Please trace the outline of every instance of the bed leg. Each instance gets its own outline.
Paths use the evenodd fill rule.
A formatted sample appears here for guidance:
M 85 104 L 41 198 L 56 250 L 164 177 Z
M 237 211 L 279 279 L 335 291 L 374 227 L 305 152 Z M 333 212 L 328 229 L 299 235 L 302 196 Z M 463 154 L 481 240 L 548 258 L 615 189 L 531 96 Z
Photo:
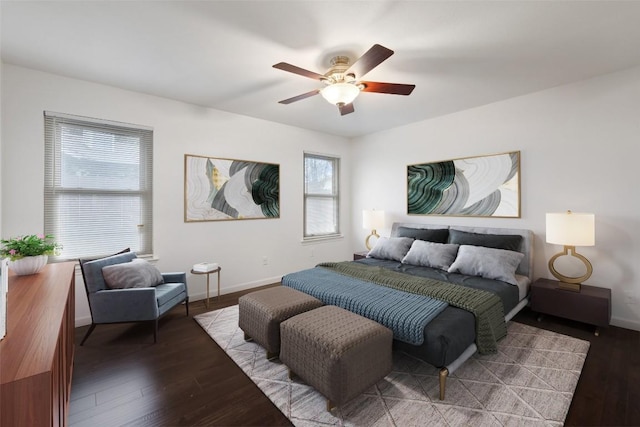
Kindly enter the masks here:
M 447 368 L 442 368 L 439 373 L 439 397 L 440 401 L 445 399 L 445 395 L 446 381 L 449 374 L 449 372 Z

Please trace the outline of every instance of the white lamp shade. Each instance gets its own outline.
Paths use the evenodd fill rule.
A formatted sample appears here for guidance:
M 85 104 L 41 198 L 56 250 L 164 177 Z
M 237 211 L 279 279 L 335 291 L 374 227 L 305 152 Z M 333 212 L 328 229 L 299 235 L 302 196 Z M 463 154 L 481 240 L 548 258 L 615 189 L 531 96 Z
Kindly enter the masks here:
M 351 104 L 360 92 L 360 89 L 353 84 L 347 83 L 334 83 L 324 88 L 320 91 L 321 95 L 330 103 L 335 105 L 340 104 Z
M 569 211 L 561 213 L 546 213 L 546 242 L 548 243 L 569 246 L 595 246 L 595 215 L 588 213 L 574 213 Z
M 384 211 L 374 210 L 363 210 L 363 228 L 370 230 L 380 229 L 384 227 L 385 221 Z

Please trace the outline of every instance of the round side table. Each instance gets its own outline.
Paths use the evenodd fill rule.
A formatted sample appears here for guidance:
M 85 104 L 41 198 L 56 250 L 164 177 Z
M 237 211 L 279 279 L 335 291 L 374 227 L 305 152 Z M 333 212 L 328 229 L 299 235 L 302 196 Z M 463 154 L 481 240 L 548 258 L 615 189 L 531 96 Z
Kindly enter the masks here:
M 207 278 L 206 283 L 206 297 L 205 304 L 207 308 L 209 307 L 210 289 L 210 274 L 217 273 L 217 295 L 216 297 L 219 302 L 220 294 L 220 277 L 221 267 L 210 271 L 204 272 L 199 271 L 191 270 L 191 274 L 197 275 L 201 275 L 206 274 Z

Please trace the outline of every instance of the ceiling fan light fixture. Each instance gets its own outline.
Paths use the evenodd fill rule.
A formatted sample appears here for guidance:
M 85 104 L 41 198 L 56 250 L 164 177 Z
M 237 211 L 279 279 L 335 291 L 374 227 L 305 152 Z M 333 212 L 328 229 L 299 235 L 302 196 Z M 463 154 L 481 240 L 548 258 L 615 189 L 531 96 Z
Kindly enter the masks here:
M 337 105 L 341 104 L 346 105 L 353 102 L 360 92 L 360 89 L 356 85 L 349 83 L 334 83 L 323 88 L 320 92 L 323 98 L 332 104 Z

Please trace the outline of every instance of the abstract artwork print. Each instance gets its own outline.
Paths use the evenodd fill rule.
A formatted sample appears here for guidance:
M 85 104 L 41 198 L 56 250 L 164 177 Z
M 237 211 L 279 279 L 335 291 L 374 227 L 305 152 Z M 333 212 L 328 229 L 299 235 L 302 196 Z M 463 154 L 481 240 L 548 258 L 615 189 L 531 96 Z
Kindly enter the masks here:
M 430 215 L 505 217 L 520 218 L 520 151 L 501 154 L 473 157 L 429 163 L 411 165 L 407 166 L 407 214 Z
M 246 219 L 280 218 L 279 204 L 279 165 L 241 160 L 209 157 L 185 154 L 185 203 L 184 208 L 185 222 Z

